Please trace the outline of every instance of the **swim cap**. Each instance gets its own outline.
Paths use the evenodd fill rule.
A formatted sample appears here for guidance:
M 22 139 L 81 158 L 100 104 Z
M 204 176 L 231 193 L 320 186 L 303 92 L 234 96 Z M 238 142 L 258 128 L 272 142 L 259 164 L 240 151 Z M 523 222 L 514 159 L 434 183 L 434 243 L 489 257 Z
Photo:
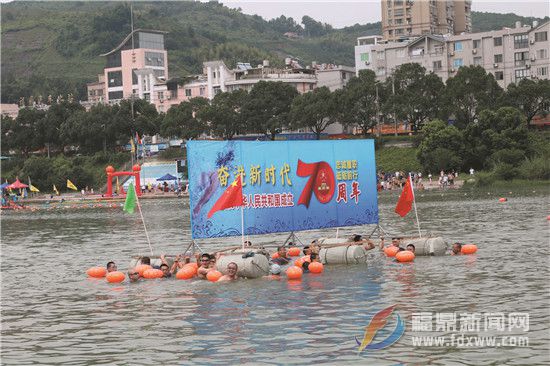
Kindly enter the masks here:
M 280 274 L 281 273 L 281 269 L 280 265 L 276 264 L 272 264 L 270 268 L 270 273 L 276 275 Z

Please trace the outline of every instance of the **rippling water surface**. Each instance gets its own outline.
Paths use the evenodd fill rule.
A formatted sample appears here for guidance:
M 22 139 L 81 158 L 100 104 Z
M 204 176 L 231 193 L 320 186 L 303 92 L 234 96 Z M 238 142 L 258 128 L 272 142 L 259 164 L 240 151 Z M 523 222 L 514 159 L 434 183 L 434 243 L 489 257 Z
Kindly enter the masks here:
M 371 254 L 367 265 L 326 267 L 322 275 L 306 275 L 301 282 L 248 280 L 227 284 L 213 284 L 203 281 L 156 280 L 114 285 L 86 278 L 85 269 L 113 260 L 125 272 L 131 256 L 148 251 L 139 215 L 126 215 L 119 209 L 94 209 L 2 213 L 2 310 L 1 364 L 62 364 L 66 365 L 121 364 L 304 364 L 308 363 L 349 364 L 383 364 L 530 365 L 550 363 L 550 341 L 549 224 L 546 219 L 549 212 L 548 192 L 519 196 L 511 194 L 507 203 L 499 203 L 495 194 L 483 196 L 457 191 L 441 195 L 438 191 L 418 196 L 419 215 L 423 228 L 451 240 L 478 243 L 479 251 L 473 256 L 418 257 L 413 264 L 398 264 Z M 529 331 L 483 333 L 491 336 L 514 335 L 529 336 L 527 347 L 414 347 L 411 336 L 424 334 L 411 331 L 412 314 L 420 312 L 491 313 L 529 312 Z M 155 252 L 177 253 L 183 251 L 190 239 L 188 200 L 168 200 L 143 201 L 143 209 Z M 366 325 L 376 312 L 392 304 L 407 324 L 405 334 L 396 344 L 383 350 L 358 352 L 355 337 L 362 338 Z M 381 196 L 380 215 L 382 226 L 391 233 L 414 234 L 416 230 L 411 218 L 401 219 L 392 212 L 397 198 L 396 193 Z M 200 241 L 201 246 L 209 250 L 232 245 L 239 239 L 225 239 L 217 241 Z M 298 233 L 304 243 L 321 236 L 334 236 L 335 230 Z M 272 244 L 283 242 L 285 234 L 268 237 L 252 237 L 253 243 Z M 372 226 L 340 229 L 340 235 L 371 232 Z M 451 333 L 427 333 L 442 336 Z

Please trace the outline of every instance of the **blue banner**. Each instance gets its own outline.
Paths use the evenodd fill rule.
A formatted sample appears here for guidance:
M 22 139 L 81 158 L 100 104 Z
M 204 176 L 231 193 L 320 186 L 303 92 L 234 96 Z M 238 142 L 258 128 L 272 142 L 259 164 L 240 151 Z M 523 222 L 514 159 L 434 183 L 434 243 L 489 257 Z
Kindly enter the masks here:
M 378 223 L 378 214 L 374 146 L 373 140 L 326 140 L 318 141 L 187 141 L 187 153 L 189 165 L 189 183 L 192 238 L 206 238 L 241 235 L 241 207 L 218 211 L 208 220 L 207 214 L 214 204 L 237 177 L 241 174 L 243 185 L 244 235 L 251 235 Z

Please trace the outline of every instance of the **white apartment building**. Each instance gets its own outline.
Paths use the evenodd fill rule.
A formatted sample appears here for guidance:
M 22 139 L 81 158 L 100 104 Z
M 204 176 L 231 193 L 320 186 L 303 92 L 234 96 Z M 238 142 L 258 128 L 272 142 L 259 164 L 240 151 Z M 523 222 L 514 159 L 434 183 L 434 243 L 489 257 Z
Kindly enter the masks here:
M 385 42 L 381 36 L 358 37 L 355 49 L 355 60 L 356 72 L 365 69 L 373 70 L 376 74 L 378 79 L 383 80 L 388 76 L 399 66 L 406 63 L 418 63 L 425 67 L 428 72 L 434 72 L 445 81 L 450 77 L 454 76 L 461 66 L 480 65 L 489 73 L 493 74 L 500 86 L 504 88 L 511 83 L 516 82 L 524 78 L 541 79 L 549 79 L 550 57 L 550 43 L 548 37 L 550 30 L 550 21 L 539 25 L 536 21 L 532 26 L 522 25 L 518 22 L 514 28 L 504 28 L 500 30 L 485 32 L 446 36 L 426 35 L 412 39 L 407 39 L 400 42 Z

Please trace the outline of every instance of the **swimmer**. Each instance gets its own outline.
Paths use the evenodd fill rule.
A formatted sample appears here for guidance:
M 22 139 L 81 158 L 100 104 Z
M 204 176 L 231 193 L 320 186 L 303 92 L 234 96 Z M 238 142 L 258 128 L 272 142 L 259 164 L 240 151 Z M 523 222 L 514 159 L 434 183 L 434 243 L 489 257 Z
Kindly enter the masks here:
M 171 277 L 172 273 L 171 275 L 170 269 L 167 263 L 163 263 L 160 265 L 160 269 L 163 273 L 163 278 L 167 278 Z
M 266 276 L 263 276 L 263 278 L 273 280 L 277 280 L 281 279 L 280 272 L 281 274 L 281 267 L 277 264 L 272 264 L 270 268 L 270 274 Z
M 302 264 L 302 269 L 304 273 L 307 272 L 309 272 L 309 265 L 310 263 L 306 261 L 305 260 Z
M 149 257 L 141 257 L 140 260 L 141 264 L 146 265 L 150 265 L 151 263 L 149 262 L 151 262 Z
M 316 262 L 320 262 L 319 259 L 318 254 L 314 253 L 312 253 L 309 255 L 311 262 L 311 263 Z
M 461 248 L 462 250 L 462 243 L 457 242 L 452 245 L 451 254 L 452 255 L 462 255 Z
M 135 282 L 139 281 L 140 277 L 139 272 L 138 272 L 133 269 L 132 269 L 128 271 L 128 277 L 130 281 L 131 282 Z
M 370 240 L 367 240 L 367 243 L 363 246 L 366 251 L 371 250 L 375 248 L 375 244 Z
M 408 244 L 406 247 L 407 252 L 408 251 L 411 251 L 414 255 L 415 251 L 415 246 L 412 244 Z
M 248 240 L 244 241 L 245 248 L 246 247 L 252 247 L 252 245 L 251 241 Z
M 289 259 L 287 256 L 287 252 L 285 247 L 284 246 L 280 246 L 278 247 L 277 248 L 278 258 L 272 259 L 272 262 L 276 264 L 283 265 L 284 265 L 288 264 L 290 260 Z
M 220 278 L 217 282 L 234 281 L 238 279 L 237 275 L 238 267 L 236 263 L 232 262 L 227 265 L 227 274 L 221 277 Z
M 111 262 L 108 262 L 106 268 L 108 273 L 112 272 L 117 271 L 117 267 L 115 263 L 113 261 L 109 261 Z
M 210 270 L 210 262 L 211 256 L 207 253 L 203 253 L 200 257 L 199 263 L 199 267 L 197 271 L 197 277 L 201 279 L 206 279 L 206 275 Z
M 310 246 L 304 246 L 303 250 L 303 254 L 306 256 L 311 254 L 311 251 Z

